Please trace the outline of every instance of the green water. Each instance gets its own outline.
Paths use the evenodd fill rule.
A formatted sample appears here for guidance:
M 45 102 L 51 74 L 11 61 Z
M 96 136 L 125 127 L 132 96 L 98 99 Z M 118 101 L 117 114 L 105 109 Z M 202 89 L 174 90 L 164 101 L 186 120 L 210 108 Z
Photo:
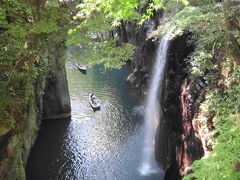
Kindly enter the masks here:
M 142 141 L 144 133 L 142 128 L 143 124 L 143 108 L 138 101 L 134 91 L 128 85 L 125 80 L 131 69 L 127 65 L 120 70 L 105 71 L 99 67 L 91 67 L 87 70 L 87 74 L 83 74 L 70 63 L 67 67 L 67 72 L 69 87 L 71 98 L 72 115 L 71 119 L 66 119 L 44 122 L 36 143 L 32 150 L 28 164 L 28 179 L 37 180 L 57 179 L 96 180 L 149 180 L 162 179 L 162 175 L 158 174 L 152 174 L 148 176 L 142 176 L 139 171 L 141 160 Z M 100 99 L 101 105 L 101 110 L 94 112 L 88 101 L 88 96 L 92 91 Z

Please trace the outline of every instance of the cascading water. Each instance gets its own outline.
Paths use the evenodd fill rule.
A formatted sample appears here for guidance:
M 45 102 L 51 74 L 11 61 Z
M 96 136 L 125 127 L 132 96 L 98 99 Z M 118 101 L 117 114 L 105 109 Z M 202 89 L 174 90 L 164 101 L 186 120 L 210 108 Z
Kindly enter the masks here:
M 146 103 L 144 119 L 145 120 L 144 127 L 144 140 L 142 156 L 142 163 L 140 168 L 140 172 L 142 175 L 146 175 L 154 173 L 159 173 L 160 169 L 156 162 L 154 150 L 155 150 L 155 138 L 156 126 L 155 126 L 159 121 L 159 93 L 161 93 L 161 86 L 164 74 L 164 71 L 167 58 L 167 54 L 169 43 L 169 39 L 171 34 L 170 30 L 166 35 L 162 37 L 161 42 L 159 45 L 155 59 L 155 63 L 153 67 L 153 70 L 146 99 Z

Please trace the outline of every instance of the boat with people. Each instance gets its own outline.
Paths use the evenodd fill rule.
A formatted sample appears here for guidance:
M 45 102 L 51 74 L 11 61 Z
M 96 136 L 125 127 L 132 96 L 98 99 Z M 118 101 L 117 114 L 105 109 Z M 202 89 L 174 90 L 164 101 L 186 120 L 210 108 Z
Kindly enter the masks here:
M 85 74 L 86 74 L 87 66 L 85 65 L 80 65 L 77 63 L 76 62 L 76 67 L 77 67 L 79 71 Z
M 99 100 L 96 96 L 95 94 L 91 93 L 89 95 L 89 102 L 91 106 L 93 109 L 94 110 L 100 110 L 100 104 Z

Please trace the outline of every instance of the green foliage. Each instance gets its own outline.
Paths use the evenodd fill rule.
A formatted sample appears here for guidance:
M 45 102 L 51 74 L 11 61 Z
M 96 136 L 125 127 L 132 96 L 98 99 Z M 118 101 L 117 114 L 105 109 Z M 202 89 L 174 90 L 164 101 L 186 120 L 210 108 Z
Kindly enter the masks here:
M 227 7 L 225 2 L 213 4 L 211 1 L 190 1 L 190 5 L 195 5 L 186 7 L 174 16 L 172 21 L 159 28 L 153 35 L 158 36 L 164 33 L 170 29 L 170 27 L 174 29 L 174 33 L 176 36 L 182 34 L 187 31 L 192 33 L 192 38 L 190 43 L 194 43 L 196 47 L 189 61 L 192 66 L 190 73 L 195 76 L 202 76 L 209 85 L 206 91 L 205 101 L 203 102 L 208 109 L 206 116 L 212 117 L 212 114 L 216 116 L 215 124 L 216 130 L 220 135 L 216 138 L 216 144 L 213 149 L 208 158 L 195 161 L 192 167 L 194 172 L 190 175 L 183 179 L 189 179 L 193 177 L 197 179 L 207 179 L 211 180 L 220 179 L 227 179 L 236 180 L 240 178 L 240 173 L 238 169 L 240 162 L 239 150 L 240 146 L 240 118 L 239 114 L 240 106 L 240 87 L 239 83 L 240 75 L 240 70 L 239 66 L 234 66 L 234 61 L 236 64 L 239 60 L 236 58 L 236 54 L 237 49 L 234 48 L 234 39 L 238 43 L 237 46 L 240 46 L 239 35 L 239 31 L 240 25 L 237 17 L 238 17 L 240 10 L 240 6 L 236 5 L 231 7 Z M 237 23 L 234 23 L 229 25 L 229 19 Z
M 5 22 L 6 17 L 6 13 L 4 9 L 2 8 L 0 8 L 0 24 L 1 26 L 5 26 L 6 24 L 6 20 Z
M 137 18 L 138 14 L 134 9 L 138 6 L 138 2 L 136 0 L 128 1 L 103 0 L 99 1 L 86 0 L 76 6 L 79 11 L 73 18 L 78 25 L 74 28 L 69 30 L 67 43 L 69 47 L 73 46 L 78 47 L 78 55 L 75 50 L 75 55 L 71 58 L 86 64 L 103 64 L 107 68 L 120 68 L 126 61 L 130 59 L 134 52 L 135 47 L 133 45 L 126 43 L 122 43 L 114 35 L 115 26 L 119 25 L 121 20 L 133 20 Z
M 68 40 L 68 45 L 72 45 L 78 40 L 81 45 L 74 48 L 75 50 L 69 56 L 70 60 L 74 60 L 73 59 L 85 64 L 104 64 L 105 68 L 119 68 L 126 63 L 127 60 L 132 56 L 134 52 L 135 46 L 132 45 L 128 43 L 121 43 L 121 46 L 116 46 L 117 38 L 109 38 L 108 40 L 102 41 L 100 39 L 96 38 L 95 39 L 91 38 L 87 38 L 81 33 L 73 33 Z
M 164 8 L 163 9 L 166 7 L 163 5 L 163 2 L 159 0 L 153 0 L 153 1 L 149 3 L 147 8 L 146 11 L 147 12 L 142 15 L 142 17 L 141 21 L 138 23 L 141 24 L 147 19 L 149 19 L 154 15 L 154 11 Z
M 23 0 L 10 0 L 6 1 L 1 1 L 0 16 L 0 66 L 0 124 L 4 127 L 17 128 L 24 118 L 24 112 L 26 112 L 28 104 L 31 98 L 34 98 L 33 93 L 34 90 L 32 84 L 40 83 L 36 81 L 43 81 L 49 69 L 48 67 L 51 56 L 53 53 L 55 55 L 56 48 L 62 43 L 64 38 L 66 35 L 66 29 L 68 25 L 66 22 L 67 14 L 68 12 L 55 3 L 51 3 L 43 4 L 47 1 L 43 1 L 39 0 L 37 4 L 35 0 L 27 2 Z M 42 90 L 45 85 L 41 85 Z
M 200 0 L 202 1 L 196 0 L 190 0 L 189 2 L 191 3 L 188 3 L 192 6 L 201 6 L 199 7 L 211 4 L 213 4 L 213 1 L 211 0 Z
M 199 179 L 204 179 L 213 180 L 218 179 L 220 180 L 225 179 L 238 180 L 240 177 L 240 172 L 238 172 L 236 167 L 240 162 L 240 155 L 239 151 L 240 145 L 240 115 L 229 115 L 231 116 L 219 118 L 217 123 L 222 125 L 217 126 L 217 131 L 220 132 L 220 136 L 217 139 L 217 143 L 214 148 L 214 150 L 207 159 L 198 160 L 194 162 L 193 169 L 194 173 L 189 175 L 183 178 L 186 180 L 192 177 Z
M 225 179 L 238 180 L 240 177 L 240 173 L 237 169 L 240 163 L 240 156 L 239 152 L 240 144 L 240 117 L 239 113 L 240 107 L 240 88 L 239 84 L 240 74 L 240 67 L 237 67 L 228 79 L 226 80 L 215 78 L 218 82 L 218 84 L 214 86 L 214 81 L 209 81 L 211 86 L 209 91 L 207 92 L 206 99 L 203 103 L 208 107 L 208 110 L 206 116 L 210 116 L 214 113 L 217 117 L 215 121 L 216 131 L 220 134 L 216 140 L 216 144 L 213 149 L 208 158 L 195 161 L 192 167 L 194 172 L 183 179 L 189 179 L 193 177 L 197 179 L 206 179 L 213 180 L 217 178 L 218 180 Z M 231 85 L 229 87 L 225 87 L 226 83 Z
M 168 17 L 173 20 L 166 23 L 162 26 L 159 26 L 157 31 L 153 33 L 153 36 L 158 36 L 166 33 L 170 28 L 170 27 L 174 29 L 174 32 L 175 36 L 181 35 L 182 34 L 187 30 L 191 32 L 193 32 L 193 38 L 194 42 L 201 46 L 210 44 L 214 44 L 215 40 L 219 40 L 222 39 L 224 33 L 222 32 L 224 29 L 223 9 L 221 5 L 217 6 L 208 6 L 200 7 L 188 6 L 186 7 L 176 14 L 174 14 L 174 17 Z M 218 43 L 221 44 L 221 42 Z
M 115 18 L 114 19 L 114 24 L 112 25 L 118 25 L 120 22 L 120 20 L 133 20 L 138 17 L 139 17 L 137 12 L 135 10 L 139 4 L 137 0 L 123 0 L 119 1 L 113 0 L 101 0 L 99 4 L 99 6 L 105 15 L 106 13 L 107 17 Z
M 150 1 L 146 1 L 142 4 L 146 4 L 148 5 L 145 11 L 147 11 L 141 15 L 142 18 L 139 23 L 140 24 L 145 23 L 143 22 L 147 19 L 149 19 L 155 14 L 153 13 L 161 9 L 166 11 L 168 15 L 168 16 L 174 14 L 183 8 L 183 7 L 188 5 L 189 4 L 187 0 L 176 1 L 174 0 L 166 1 L 168 0 L 154 0 Z
M 30 31 L 30 32 L 35 34 L 48 33 L 54 32 L 58 30 L 58 27 L 56 22 L 52 22 L 51 20 L 51 22 L 45 21 L 37 21 L 39 22 L 35 23 Z
M 77 24 L 75 28 L 69 30 L 68 43 L 69 46 L 78 45 L 80 56 L 73 58 L 80 61 L 83 63 L 95 64 L 104 63 L 106 67 L 113 68 L 117 67 L 118 68 L 131 58 L 135 49 L 133 45 L 122 43 L 116 40 L 116 36 L 114 32 L 117 32 L 116 29 L 123 21 L 140 21 L 139 24 L 143 23 L 147 19 L 148 19 L 155 13 L 153 12 L 164 7 L 165 2 L 158 0 L 149 1 L 145 0 L 138 1 L 136 0 L 101 0 L 97 1 L 93 0 L 84 0 L 76 6 L 79 12 L 72 18 Z M 109 31 L 113 31 L 111 36 L 105 36 L 103 35 L 109 32 Z M 187 6 L 188 2 L 185 0 L 180 1 Z M 141 14 L 141 11 L 145 13 Z
M 77 6 L 77 7 L 80 12 L 79 14 L 78 14 L 80 18 L 85 20 L 85 24 L 88 24 L 86 23 L 90 17 L 90 20 L 94 14 L 102 14 L 104 18 L 110 20 L 110 23 L 114 26 L 115 26 L 119 25 L 121 20 L 132 20 L 140 18 L 139 14 L 136 10 L 139 4 L 137 0 L 123 0 L 119 1 L 113 0 L 102 0 L 98 1 L 92 0 L 85 0 Z

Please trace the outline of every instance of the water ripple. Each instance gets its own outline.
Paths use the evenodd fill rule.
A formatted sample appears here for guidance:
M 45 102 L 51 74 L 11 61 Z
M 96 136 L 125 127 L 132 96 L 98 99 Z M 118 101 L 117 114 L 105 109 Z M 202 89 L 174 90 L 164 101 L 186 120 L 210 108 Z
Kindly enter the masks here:
M 68 80 L 71 97 L 72 114 L 71 121 L 62 120 L 58 121 L 44 122 L 36 144 L 34 148 L 37 149 L 30 155 L 32 158 L 29 179 L 40 180 L 44 179 L 71 180 L 149 180 L 159 179 L 160 175 L 155 175 L 151 177 L 141 176 L 137 169 L 140 163 L 140 159 L 142 138 L 142 126 L 143 122 L 142 115 L 144 109 L 142 106 L 138 106 L 136 98 L 132 96 L 131 90 L 125 82 L 125 79 L 128 73 L 126 68 L 119 71 L 108 71 L 103 73 L 101 69 L 95 68 L 89 69 L 86 76 L 73 68 L 67 69 Z M 88 96 L 91 91 L 100 99 L 101 106 L 101 110 L 94 112 L 90 106 L 88 100 Z

